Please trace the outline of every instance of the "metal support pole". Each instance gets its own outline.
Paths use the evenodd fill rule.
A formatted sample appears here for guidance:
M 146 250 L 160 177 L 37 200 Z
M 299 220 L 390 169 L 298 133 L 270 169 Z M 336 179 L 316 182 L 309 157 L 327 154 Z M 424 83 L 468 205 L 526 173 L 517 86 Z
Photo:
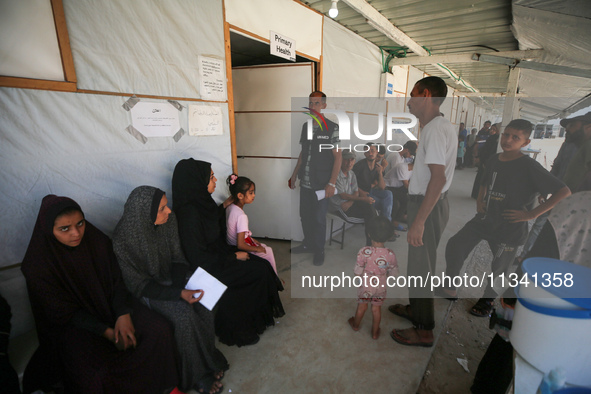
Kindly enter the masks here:
M 507 125 L 511 120 L 519 118 L 519 108 L 520 98 L 516 97 L 518 92 L 520 73 L 520 68 L 511 68 L 508 80 L 507 93 L 504 104 L 501 129 L 498 131 L 501 135 Z M 500 144 L 501 140 L 500 135 L 499 138 L 497 148 L 497 153 L 502 151 Z

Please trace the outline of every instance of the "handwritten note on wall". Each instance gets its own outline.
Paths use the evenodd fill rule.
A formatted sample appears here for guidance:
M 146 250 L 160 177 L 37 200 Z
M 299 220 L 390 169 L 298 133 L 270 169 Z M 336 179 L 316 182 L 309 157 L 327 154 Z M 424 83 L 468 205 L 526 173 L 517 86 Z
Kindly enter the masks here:
M 226 80 L 224 62 L 223 60 L 211 57 L 199 56 L 199 63 L 201 98 L 207 100 L 226 101 Z
M 203 105 L 194 104 L 189 106 L 189 136 L 198 136 L 221 135 L 223 134 L 223 120 L 221 107 L 217 106 Z

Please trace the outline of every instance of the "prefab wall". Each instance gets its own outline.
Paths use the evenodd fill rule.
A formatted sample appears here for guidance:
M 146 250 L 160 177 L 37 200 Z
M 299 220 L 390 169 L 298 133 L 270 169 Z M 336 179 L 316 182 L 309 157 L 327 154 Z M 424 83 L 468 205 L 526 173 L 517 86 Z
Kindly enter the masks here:
M 112 232 L 122 212 L 125 200 L 133 188 L 140 185 L 152 185 L 165 190 L 170 197 L 172 171 L 178 160 L 189 157 L 211 161 L 214 171 L 222 178 L 232 171 L 227 97 L 203 100 L 199 63 L 200 55 L 225 62 L 222 0 L 195 1 L 191 0 L 150 0 L 138 2 L 75 0 L 62 0 L 77 80 L 77 93 L 4 87 L 0 89 L 0 195 L 4 202 L 0 207 L 0 217 L 3 224 L 0 230 L 0 267 L 19 263 L 25 252 L 42 197 L 49 193 L 70 196 L 80 203 L 88 219 L 108 234 Z M 139 95 L 141 102 L 167 103 L 170 98 L 177 106 L 178 117 L 183 136 L 148 138 L 143 142 L 126 130 L 132 124 L 130 112 L 122 107 L 133 95 Z M 188 109 L 191 104 L 214 107 L 220 114 L 222 135 L 208 136 L 189 136 Z M 37 29 L 38 25 L 28 25 L 27 29 Z M 46 35 L 41 29 L 37 35 Z

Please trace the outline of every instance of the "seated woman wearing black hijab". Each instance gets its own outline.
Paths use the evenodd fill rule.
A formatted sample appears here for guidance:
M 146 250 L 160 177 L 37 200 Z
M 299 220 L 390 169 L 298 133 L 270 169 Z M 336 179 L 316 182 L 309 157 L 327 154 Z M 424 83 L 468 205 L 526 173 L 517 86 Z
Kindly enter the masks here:
M 177 217 L 182 248 L 193 270 L 201 267 L 214 276 L 228 287 L 218 304 L 215 319 L 216 334 L 223 344 L 240 346 L 254 344 L 259 341 L 259 335 L 269 326 L 274 324 L 274 317 L 283 317 L 284 311 L 278 293 L 284 287 L 268 262 L 260 257 L 239 251 L 226 243 L 225 214 L 223 205 L 217 206 L 211 195 L 215 191 L 216 179 L 209 163 L 192 159 L 180 160 L 175 168 L 172 181 L 173 193 L 173 209 Z
M 149 186 L 140 186 L 133 190 L 127 199 L 122 217 L 116 227 L 113 237 L 114 250 L 121 268 L 125 283 L 132 294 L 139 298 L 153 310 L 163 315 L 173 324 L 176 347 L 180 358 L 180 369 L 181 381 L 179 385 L 183 390 L 195 389 L 200 392 L 214 394 L 224 391 L 220 381 L 228 367 L 227 361 L 223 355 L 216 347 L 213 320 L 213 314 L 198 302 L 204 293 L 200 290 L 188 290 L 184 289 L 188 264 L 181 250 L 176 219 L 167 205 L 167 198 L 162 190 Z
M 80 206 L 70 198 L 48 195 L 43 200 L 31 239 L 21 269 L 26 279 L 29 296 L 37 328 L 40 346 L 25 372 L 24 384 L 25 392 L 61 386 L 66 393 L 169 393 L 177 385 L 178 381 L 171 324 L 131 297 L 125 287 L 109 238 L 85 219 Z M 54 381 L 39 381 L 42 374 Z

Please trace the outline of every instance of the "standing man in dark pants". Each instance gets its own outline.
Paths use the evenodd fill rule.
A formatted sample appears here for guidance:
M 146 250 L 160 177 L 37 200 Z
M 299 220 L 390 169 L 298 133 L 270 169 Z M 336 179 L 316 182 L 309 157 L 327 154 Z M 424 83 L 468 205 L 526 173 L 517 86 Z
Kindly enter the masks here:
M 389 307 L 389 311 L 412 322 L 413 327 L 406 329 L 394 329 L 390 335 L 398 343 L 409 346 L 432 347 L 434 342 L 433 330 L 435 325 L 433 296 L 427 278 L 435 273 L 437 249 L 441 236 L 449 218 L 449 205 L 446 197 L 453 178 L 457 153 L 457 133 L 455 128 L 449 121 L 440 115 L 440 107 L 447 94 L 447 86 L 440 77 L 426 77 L 416 83 L 411 93 L 411 98 L 408 103 L 409 111 L 417 117 L 422 127 L 416 158 L 409 186 L 408 218 L 409 228 L 407 238 L 409 245 L 407 275 L 422 278 L 413 285 L 409 283 L 409 305 L 396 304 Z
M 313 129 L 312 139 L 308 140 L 307 123 L 303 124 L 300 140 L 302 148 L 292 175 L 288 183 L 290 188 L 295 189 L 296 178 L 300 177 L 300 214 L 304 238 L 302 244 L 291 249 L 291 253 L 314 253 L 313 265 L 322 265 L 324 261 L 324 247 L 326 235 L 326 215 L 330 198 L 335 194 L 337 177 L 340 170 L 342 158 L 337 146 L 339 139 L 338 125 L 323 117 L 319 112 L 326 107 L 326 96 L 323 92 L 315 91 L 309 95 L 309 110 L 321 118 L 320 125 L 312 121 Z M 325 198 L 319 200 L 316 191 L 324 190 Z M 332 144 L 332 149 L 325 149 L 328 144 Z

